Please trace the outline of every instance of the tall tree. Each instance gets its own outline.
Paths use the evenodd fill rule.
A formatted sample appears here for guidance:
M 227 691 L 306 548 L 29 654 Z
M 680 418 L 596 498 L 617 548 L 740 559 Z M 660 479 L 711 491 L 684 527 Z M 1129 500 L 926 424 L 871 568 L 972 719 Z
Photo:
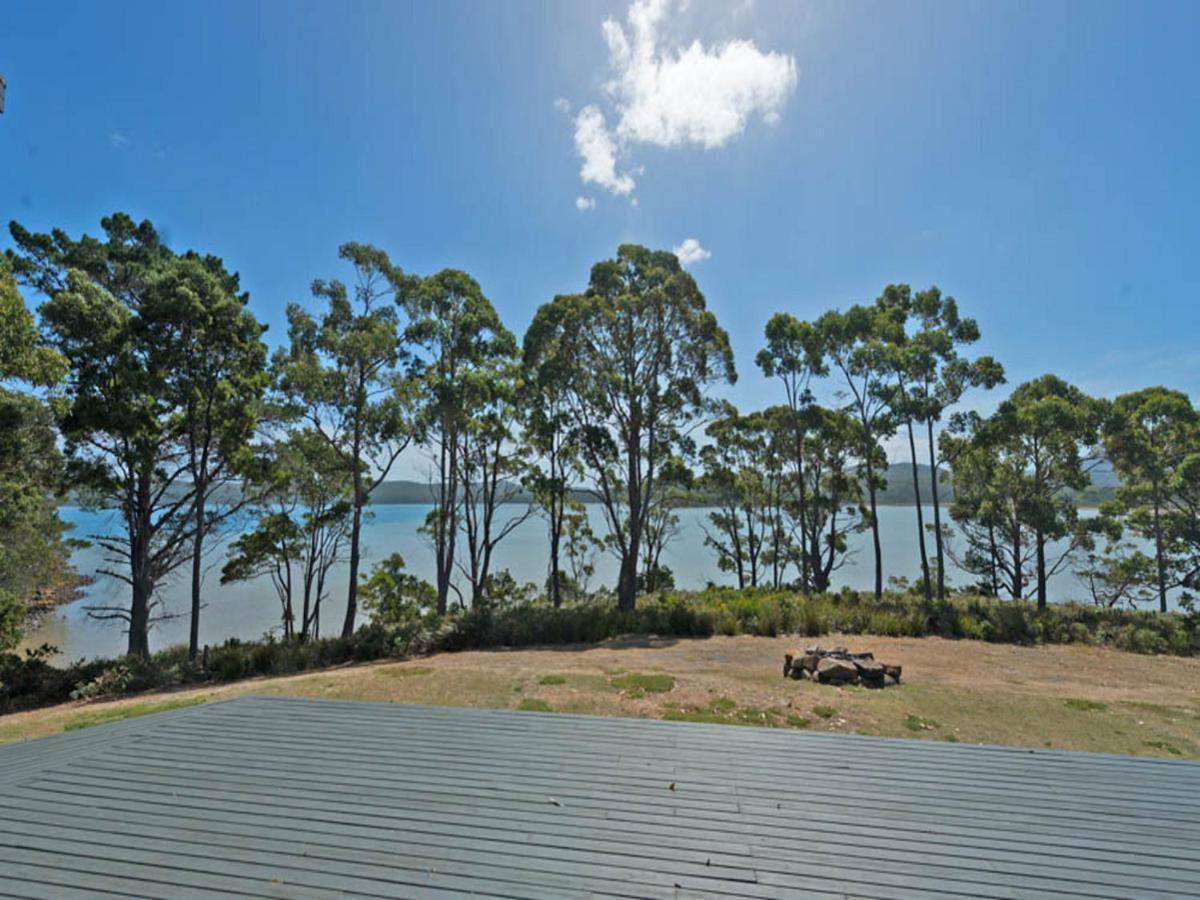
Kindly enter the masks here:
M 152 224 L 119 213 L 102 220 L 104 241 L 85 235 L 76 241 L 61 231 L 33 235 L 14 222 L 10 229 L 19 251 L 12 259 L 17 276 L 50 298 L 40 309 L 55 348 L 70 362 L 70 371 L 54 405 L 73 479 L 95 497 L 120 509 L 125 528 L 122 536 L 94 536 L 107 555 L 102 572 L 131 586 L 130 606 L 93 608 L 92 614 L 128 623 L 128 653 L 148 658 L 151 617 L 158 605 L 155 592 L 162 580 L 189 559 L 194 535 L 195 490 L 188 477 L 187 457 L 182 441 L 186 413 L 170 379 L 178 360 L 177 346 L 160 342 L 159 306 L 153 298 L 167 289 L 178 268 L 196 258 L 191 254 L 178 258 L 161 241 Z
M 353 482 L 339 453 L 322 437 L 310 429 L 297 428 L 262 449 L 245 487 L 256 515 L 256 527 L 235 539 L 222 572 L 222 584 L 268 576 L 280 601 L 283 636 L 304 640 L 319 636 L 321 608 L 328 595 L 330 573 L 334 565 L 345 560 L 353 509 Z M 297 599 L 300 603 L 299 628 L 296 613 Z
M 711 441 L 699 450 L 704 469 L 698 485 L 715 508 L 707 515 L 713 530 L 705 529 L 705 544 L 716 551 L 719 570 L 734 574 L 739 588 L 757 586 L 770 552 L 774 512 L 769 469 L 765 465 L 769 437 L 764 416 L 759 412 L 743 416 L 731 407 L 725 415 L 709 424 L 705 432 Z
M 906 409 L 911 420 L 924 423 L 926 432 L 936 554 L 937 595 L 940 600 L 945 598 L 945 544 L 941 518 L 939 445 L 935 437 L 935 428 L 949 410 L 958 404 L 967 390 L 973 388 L 990 389 L 1005 382 L 1003 367 L 992 356 L 982 356 L 973 360 L 960 356 L 958 348 L 979 341 L 980 331 L 974 319 L 960 317 L 955 299 L 942 294 L 935 285 L 913 296 L 912 315 L 917 324 L 917 331 L 909 341 L 911 366 L 907 383 L 909 404 Z M 915 450 L 910 424 L 910 450 Z
M 339 257 L 352 265 L 356 279 L 352 289 L 340 281 L 314 280 L 311 293 L 324 307 L 317 317 L 294 303 L 288 306 L 290 348 L 277 352 L 273 363 L 280 390 L 292 412 L 336 451 L 351 483 L 352 516 L 349 549 L 347 604 L 341 632 L 344 638 L 353 634 L 358 610 L 357 598 L 364 510 L 372 494 L 416 435 L 412 416 L 414 384 L 404 365 L 410 360 L 399 335 L 397 310 L 392 301 L 407 278 L 382 250 L 365 244 L 345 243 L 339 249 Z
M 68 527 L 57 514 L 57 499 L 63 487 L 62 459 L 57 446 L 52 414 L 44 401 L 18 388 L 53 386 L 65 376 L 67 361 L 45 344 L 21 296 L 7 260 L 0 258 L 0 654 L 16 645 L 26 618 L 28 601 L 38 593 L 55 588 L 70 576 L 70 543 L 62 539 Z
M 1162 387 L 1153 387 L 1117 396 L 1105 423 L 1103 441 L 1105 453 L 1122 482 L 1117 491 L 1116 502 L 1105 511 L 1118 515 L 1134 533 L 1153 544 L 1154 585 L 1161 612 L 1167 612 L 1169 590 L 1182 585 L 1194 564 L 1186 544 L 1172 538 L 1179 533 L 1168 520 L 1178 513 L 1171 503 L 1171 486 L 1185 459 L 1200 447 L 1200 418 L 1186 394 Z
M 459 568 L 470 582 L 473 606 L 486 601 L 492 573 L 492 562 L 497 546 L 532 515 L 535 508 L 532 503 L 519 502 L 523 490 L 522 479 L 528 467 L 528 449 L 517 432 L 521 412 L 517 396 L 522 387 L 515 359 L 499 359 L 495 365 L 477 370 L 467 393 L 469 418 L 460 434 L 460 449 L 458 455 L 465 562 L 459 560 Z M 500 510 L 510 510 L 511 514 L 503 515 Z
M 261 338 L 266 329 L 247 309 L 248 295 L 240 290 L 238 274 L 228 273 L 219 258 L 186 256 L 169 268 L 147 293 L 140 313 L 149 324 L 151 339 L 176 357 L 166 377 L 168 390 L 174 392 L 182 421 L 181 438 L 187 473 L 194 491 L 189 656 L 194 659 L 198 654 L 205 539 L 233 519 L 245 499 L 236 499 L 236 485 L 250 456 L 249 443 L 254 433 L 259 409 L 267 384 L 267 350 Z M 218 504 L 210 503 L 210 498 L 228 487 Z
M 878 491 L 886 487 L 887 462 L 881 442 L 895 433 L 897 422 L 896 410 L 891 406 L 894 395 L 894 372 L 889 363 L 889 346 L 902 339 L 905 314 L 903 309 L 880 301 L 870 306 L 854 305 L 845 312 L 831 311 L 821 316 L 817 323 L 830 368 L 841 375 L 847 398 L 846 408 L 859 420 L 861 445 L 859 453 L 863 479 L 868 495 L 874 559 L 874 592 L 877 600 L 882 597 L 884 580 L 880 528 L 878 517 Z
M 564 350 L 563 307 L 553 304 L 545 304 L 537 310 L 523 340 L 522 373 L 526 439 L 541 465 L 530 467 L 526 482 L 547 520 L 549 548 L 547 591 L 555 608 L 561 606 L 564 575 L 561 552 L 564 533 L 571 510 L 570 494 L 573 482 L 581 478 L 578 449 L 573 439 L 566 384 L 572 361 Z
M 572 362 L 565 384 L 573 430 L 607 523 L 620 564 L 617 592 L 620 609 L 634 609 L 644 539 L 660 474 L 669 461 L 689 449 L 690 432 L 714 409 L 706 390 L 715 382 L 736 380 L 731 344 L 696 284 L 673 253 L 622 244 L 615 258 L 594 265 L 586 293 L 554 298 L 570 344 L 565 353 Z
M 456 564 L 462 509 L 463 439 L 471 424 L 473 405 L 487 396 L 490 381 L 497 377 L 495 366 L 516 356 L 516 342 L 475 280 L 465 272 L 447 269 L 428 277 L 408 279 L 398 300 L 411 318 L 404 338 L 414 349 L 420 371 L 421 402 L 417 414 L 422 440 L 434 463 L 434 505 L 423 527 L 434 547 L 438 615 L 446 614 Z
M 889 404 L 906 431 L 909 446 L 924 592 L 927 599 L 932 595 L 930 569 L 926 547 L 923 498 L 921 493 L 915 428 L 923 425 L 926 433 L 936 559 L 937 597 L 945 597 L 945 551 L 941 521 L 940 466 L 934 428 L 948 410 L 958 403 L 967 389 L 974 387 L 990 388 L 1004 381 L 1002 366 L 989 356 L 971 360 L 959 356 L 959 348 L 979 340 L 980 334 L 976 320 L 960 317 L 954 297 L 944 296 L 936 286 L 914 293 L 908 285 L 888 285 L 876 302 L 878 308 L 891 308 L 904 317 L 906 328 L 891 331 L 893 341 L 888 355 L 894 378 Z
M 756 355 L 756 363 L 766 377 L 778 379 L 784 388 L 785 405 L 771 414 L 777 426 L 776 433 L 785 435 L 794 472 L 791 481 L 794 488 L 797 519 L 803 523 L 811 521 L 809 513 L 808 481 L 805 470 L 807 430 L 814 418 L 808 412 L 816 405 L 812 382 L 828 374 L 825 352 L 825 335 L 810 322 L 802 321 L 786 313 L 776 313 L 768 322 L 765 329 L 766 346 Z M 805 590 L 810 590 L 812 557 L 808 551 L 807 541 L 801 539 L 800 580 Z
M 1080 527 L 1073 492 L 1083 490 L 1090 482 L 1090 471 L 1098 461 L 1099 428 L 1104 414 L 1104 405 L 1051 374 L 1020 385 L 990 418 L 966 417 L 956 430 L 969 432 L 970 446 L 952 451 L 966 459 L 986 459 L 991 476 L 987 483 L 1000 497 L 988 497 L 973 516 L 1007 508 L 1012 519 L 1013 569 L 1020 569 L 1020 529 L 1027 529 L 1032 538 L 1033 572 L 1039 609 L 1046 606 L 1048 581 L 1088 539 Z M 1053 561 L 1048 552 L 1051 542 L 1068 541 Z M 974 492 L 967 481 L 963 490 Z M 1017 588 L 1016 573 L 1012 587 Z

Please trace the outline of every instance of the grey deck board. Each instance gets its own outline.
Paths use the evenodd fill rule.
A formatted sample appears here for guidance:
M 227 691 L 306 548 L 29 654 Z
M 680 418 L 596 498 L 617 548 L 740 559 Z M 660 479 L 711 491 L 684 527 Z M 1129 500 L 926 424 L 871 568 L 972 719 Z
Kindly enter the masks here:
M 1200 898 L 1200 765 L 1186 762 L 638 720 L 273 698 L 247 698 L 175 710 L 0 749 L 0 897 L 300 897 L 723 898 L 828 897 L 1026 900 L 1045 897 Z

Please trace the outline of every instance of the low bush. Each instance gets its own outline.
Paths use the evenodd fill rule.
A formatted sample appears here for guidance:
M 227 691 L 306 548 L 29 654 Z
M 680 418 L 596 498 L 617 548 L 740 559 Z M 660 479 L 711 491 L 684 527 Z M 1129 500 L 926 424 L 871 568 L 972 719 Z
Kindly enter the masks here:
M 149 661 L 130 658 L 81 662 L 62 668 L 50 664 L 54 648 L 0 655 L 0 714 L 75 699 L 101 698 L 184 684 L 234 681 L 257 676 L 289 674 L 356 662 L 477 648 L 591 643 L 628 636 L 705 637 L 716 635 L 797 635 L 810 640 L 829 633 L 876 634 L 899 637 L 935 636 L 1012 644 L 1082 643 L 1148 654 L 1197 655 L 1200 651 L 1200 617 L 1193 611 L 1165 614 L 1056 603 L 1041 611 L 1031 602 L 960 596 L 931 603 L 909 593 L 888 593 L 880 600 L 851 590 L 810 596 L 766 589 L 711 588 L 705 591 L 659 593 L 640 598 L 635 611 L 620 611 L 610 598 L 587 600 L 556 609 L 541 600 L 522 600 L 457 612 L 447 616 L 406 616 L 400 623 L 363 625 L 351 638 L 327 638 L 302 642 L 268 636 L 259 641 L 232 640 L 206 649 L 200 660 L 189 661 L 185 647 L 172 647 L 154 654 Z

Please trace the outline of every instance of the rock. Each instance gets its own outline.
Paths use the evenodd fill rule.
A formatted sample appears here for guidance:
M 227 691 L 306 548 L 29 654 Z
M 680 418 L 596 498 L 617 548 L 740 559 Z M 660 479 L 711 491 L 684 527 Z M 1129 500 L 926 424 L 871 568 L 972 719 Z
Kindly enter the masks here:
M 898 665 L 884 665 L 884 673 L 887 677 L 891 677 L 897 685 L 900 682 L 902 667 Z
M 834 658 L 826 657 L 819 661 L 816 671 L 817 678 L 823 683 L 834 684 L 843 684 L 858 681 L 858 671 L 856 666 L 851 662 Z
M 876 662 L 871 659 L 855 659 L 853 662 L 857 669 L 860 676 L 865 679 L 878 680 L 882 680 L 885 675 L 885 666 L 881 663 Z
M 811 673 L 816 671 L 821 658 L 815 654 L 807 654 L 799 660 L 798 665 L 806 671 Z

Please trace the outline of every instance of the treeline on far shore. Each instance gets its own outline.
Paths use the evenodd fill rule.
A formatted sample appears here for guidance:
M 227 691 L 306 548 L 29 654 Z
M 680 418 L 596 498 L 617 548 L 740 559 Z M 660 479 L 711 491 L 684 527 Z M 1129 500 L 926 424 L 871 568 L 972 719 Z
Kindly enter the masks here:
M 868 536 L 876 604 L 895 574 L 885 568 L 879 507 L 907 488 L 917 549 L 915 593 L 927 604 L 960 593 L 1048 604 L 1050 579 L 1067 570 L 1082 578 L 1099 607 L 1188 607 L 1200 582 L 1200 416 L 1186 392 L 1150 385 L 1112 398 L 1094 397 L 1054 372 L 1009 387 L 1002 361 L 974 352 L 981 326 L 936 286 L 884 285 L 877 297 L 808 315 L 785 310 L 769 317 L 752 364 L 772 386 L 760 409 L 738 409 L 721 396 L 739 375 L 728 333 L 677 255 L 628 243 L 581 275 L 577 289 L 544 299 L 520 339 L 506 325 L 478 282 L 463 270 L 409 273 L 378 247 L 351 242 L 338 247 L 339 277 L 314 279 L 309 299 L 286 306 L 287 331 L 271 349 L 238 274 L 213 254 L 169 247 L 152 223 L 118 213 L 102 219 L 100 236 L 9 225 L 12 244 L 0 264 L 0 650 L 16 646 L 31 599 L 69 576 L 72 544 L 57 504 L 68 493 L 119 512 L 116 532 L 87 536 L 104 558 L 96 575 L 124 584 L 126 597 L 88 610 L 125 628 L 129 655 L 149 660 L 151 627 L 162 614 L 161 587 L 172 577 L 189 577 L 190 660 L 197 660 L 206 596 L 221 587 L 205 575 L 221 547 L 220 584 L 256 580 L 266 603 L 278 603 L 282 639 L 303 644 L 331 631 L 350 641 L 368 599 L 417 616 L 502 607 L 529 593 L 496 565 L 497 549 L 527 520 L 544 523 L 547 577 L 535 588 L 553 608 L 601 596 L 624 615 L 675 585 L 663 548 L 680 537 L 679 506 L 705 497 L 703 546 L 738 586 L 823 596 L 833 589 L 857 535 Z M 397 554 L 362 572 L 363 519 L 409 451 L 428 461 L 431 497 L 421 530 L 434 562 L 431 584 L 412 577 Z M 1115 485 L 1094 516 L 1079 515 L 1079 500 L 1110 467 Z M 601 552 L 618 561 L 616 585 L 591 585 Z M 1003 391 L 987 416 L 974 413 L 964 397 Z M 346 598 L 340 623 L 321 619 L 333 594 Z M 883 448 L 899 445 L 908 475 L 898 475 Z M 599 517 L 581 507 L 578 486 L 586 485 Z M 962 584 L 947 584 L 950 568 L 966 573 Z

